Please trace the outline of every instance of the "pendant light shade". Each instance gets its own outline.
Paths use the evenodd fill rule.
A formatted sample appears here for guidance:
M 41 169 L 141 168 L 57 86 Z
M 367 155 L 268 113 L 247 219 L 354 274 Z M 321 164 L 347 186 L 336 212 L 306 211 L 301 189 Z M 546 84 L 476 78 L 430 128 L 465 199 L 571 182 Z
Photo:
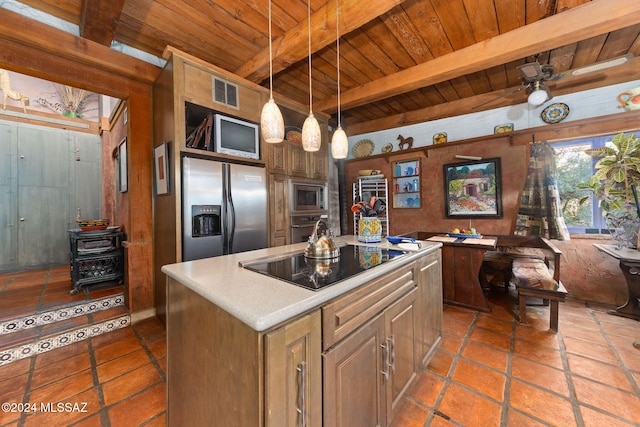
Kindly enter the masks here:
M 268 143 L 278 143 L 283 141 L 284 137 L 284 122 L 283 117 L 279 108 L 271 96 L 269 101 L 264 105 L 261 114 L 261 121 L 260 119 L 261 130 L 264 140 Z
M 284 121 L 280 110 L 273 98 L 273 87 L 272 48 L 272 35 L 271 12 L 271 0 L 269 0 L 268 16 L 269 20 L 269 50 L 270 82 L 270 97 L 268 101 L 263 107 L 261 114 L 260 125 L 263 138 L 267 143 L 278 143 L 283 141 L 284 137 Z
M 319 151 L 321 144 L 321 134 L 319 124 L 311 111 L 309 116 L 305 119 L 302 130 L 302 141 L 303 149 L 310 152 Z
M 308 41 L 309 61 L 308 59 L 309 67 L 309 93 L 310 101 L 309 106 L 310 108 L 309 115 L 304 122 L 302 130 L 302 140 L 303 150 L 312 152 L 319 150 L 321 145 L 321 137 L 319 124 L 313 114 L 312 107 L 312 98 L 311 53 L 311 33 L 310 10 L 310 0 L 308 0 Z
M 339 41 L 340 37 L 339 30 L 339 5 L 338 0 L 336 0 L 336 39 L 337 61 L 337 93 L 338 107 L 337 111 L 338 117 L 338 124 L 337 128 L 334 132 L 332 139 L 332 145 L 331 150 L 333 158 L 338 159 L 343 159 L 347 157 L 348 149 L 348 140 L 345 132 L 342 128 L 340 114 L 341 116 L 340 99 L 340 46 Z
M 334 132 L 332 139 L 332 144 L 331 149 L 332 153 L 332 157 L 336 159 L 343 159 L 347 157 L 348 149 L 348 141 L 347 136 L 345 132 L 339 124 L 337 128 Z

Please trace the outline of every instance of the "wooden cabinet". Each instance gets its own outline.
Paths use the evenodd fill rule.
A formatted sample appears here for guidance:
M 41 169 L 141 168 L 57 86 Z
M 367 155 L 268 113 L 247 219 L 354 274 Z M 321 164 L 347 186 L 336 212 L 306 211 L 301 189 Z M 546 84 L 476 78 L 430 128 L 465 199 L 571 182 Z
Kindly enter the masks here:
M 287 143 L 272 143 L 266 144 L 267 162 L 267 170 L 269 173 L 286 175 L 288 166 L 287 159 Z
M 278 173 L 283 173 L 289 176 L 299 178 L 308 178 L 326 181 L 328 178 L 328 151 L 327 144 L 323 142 L 323 146 L 318 152 L 306 152 L 303 148 L 301 144 L 288 141 L 277 144 L 269 144 L 267 148 L 268 156 L 267 164 L 269 172 Z
M 386 390 L 384 386 L 381 371 L 383 363 L 382 347 L 385 341 L 384 330 L 384 316 L 380 313 L 333 349 L 324 355 L 324 425 L 337 427 L 378 426 L 386 425 L 386 407 L 385 400 Z
M 167 426 L 292 426 L 322 426 L 322 380 L 320 318 L 319 308 L 264 332 L 256 331 L 232 315 L 170 277 L 167 284 Z M 303 415 L 306 423 L 300 423 Z
M 326 350 L 324 354 L 324 388 L 333 392 L 324 395 L 324 417 L 326 425 L 339 426 L 358 426 L 387 425 L 394 416 L 394 409 L 415 377 L 418 364 L 416 347 L 421 328 L 418 318 L 416 276 L 416 264 L 412 263 L 326 305 L 323 309 L 323 346 Z
M 285 175 L 277 174 L 269 174 L 268 180 L 269 182 L 269 204 L 268 208 L 269 218 L 269 247 L 280 246 L 290 243 L 290 219 L 288 205 L 288 180 Z
M 320 312 L 316 311 L 284 326 L 284 327 L 268 334 L 265 340 L 265 352 L 266 356 L 265 371 L 265 426 L 272 427 L 322 426 L 322 418 L 321 407 L 316 403 L 322 399 L 322 386 Z
M 441 250 L 429 254 L 417 261 L 417 274 L 418 292 L 416 305 L 418 314 L 415 320 L 420 324 L 415 328 L 418 333 L 416 349 L 417 353 L 416 360 L 419 364 L 418 369 L 426 367 L 440 344 L 442 333 L 443 316 L 442 279 L 442 271 Z
M 383 377 L 386 383 L 387 424 L 389 424 L 395 415 L 395 409 L 400 402 L 406 389 L 410 386 L 418 371 L 416 367 L 416 348 L 419 325 L 417 321 L 418 311 L 416 300 L 417 289 L 413 288 L 411 292 L 403 297 L 387 309 L 384 314 L 385 320 L 385 343 L 383 348 Z M 384 361 L 385 353 L 387 357 L 387 362 Z
M 309 170 L 310 172 L 309 163 L 310 155 L 303 148 L 301 144 L 286 142 L 286 148 L 288 156 L 287 167 L 287 172 L 290 176 L 299 177 L 307 177 Z
M 439 345 L 442 325 L 440 254 L 438 250 L 381 276 L 312 310 L 265 331 L 256 331 L 229 313 L 172 278 L 167 282 L 167 417 L 169 425 L 210 425 L 213 419 L 216 425 L 277 426 L 386 426 L 391 423 L 406 391 Z

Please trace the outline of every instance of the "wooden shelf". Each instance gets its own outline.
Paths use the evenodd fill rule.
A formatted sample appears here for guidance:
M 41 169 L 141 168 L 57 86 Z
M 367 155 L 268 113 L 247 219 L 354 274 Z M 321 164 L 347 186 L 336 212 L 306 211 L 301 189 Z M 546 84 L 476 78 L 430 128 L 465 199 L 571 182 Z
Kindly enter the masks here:
M 430 150 L 480 142 L 501 139 L 514 146 L 530 144 L 533 140 L 538 141 L 548 140 L 557 141 L 576 139 L 589 136 L 595 136 L 636 131 L 640 128 L 640 110 L 592 118 L 577 120 L 571 122 L 552 124 L 520 130 L 516 130 L 508 133 L 486 135 L 457 141 L 453 141 L 442 144 L 424 146 L 410 149 L 395 151 L 346 160 L 346 162 L 354 162 L 378 158 L 383 158 L 388 162 L 396 161 L 421 155 L 427 157 Z

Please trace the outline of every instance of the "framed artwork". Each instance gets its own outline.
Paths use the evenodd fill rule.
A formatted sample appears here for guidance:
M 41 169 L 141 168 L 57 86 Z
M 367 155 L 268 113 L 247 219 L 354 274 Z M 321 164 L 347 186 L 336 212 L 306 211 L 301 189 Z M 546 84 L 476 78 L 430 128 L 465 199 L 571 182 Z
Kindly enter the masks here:
M 445 214 L 447 218 L 502 218 L 500 164 L 500 158 L 466 161 L 461 163 L 443 165 L 444 175 Z
M 154 148 L 154 161 L 155 177 L 154 181 L 155 183 L 156 195 L 162 195 L 169 194 L 169 186 L 168 143 L 165 142 Z
M 118 172 L 119 190 L 121 192 L 127 192 L 128 188 L 128 180 L 127 157 L 127 138 L 125 137 L 120 143 L 118 147 L 118 166 L 119 174 Z

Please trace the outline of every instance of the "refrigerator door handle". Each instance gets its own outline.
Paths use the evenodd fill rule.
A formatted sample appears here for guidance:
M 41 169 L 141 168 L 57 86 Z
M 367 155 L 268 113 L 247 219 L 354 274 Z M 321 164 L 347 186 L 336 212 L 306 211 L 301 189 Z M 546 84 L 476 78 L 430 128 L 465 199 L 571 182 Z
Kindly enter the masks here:
M 231 172 L 229 164 L 225 164 L 225 176 L 226 180 L 225 191 L 226 191 L 225 198 L 227 206 L 227 234 L 226 232 L 227 240 L 227 253 L 229 254 L 233 253 L 233 242 L 234 238 L 236 221 L 235 212 L 235 208 L 233 203 L 231 183 Z

